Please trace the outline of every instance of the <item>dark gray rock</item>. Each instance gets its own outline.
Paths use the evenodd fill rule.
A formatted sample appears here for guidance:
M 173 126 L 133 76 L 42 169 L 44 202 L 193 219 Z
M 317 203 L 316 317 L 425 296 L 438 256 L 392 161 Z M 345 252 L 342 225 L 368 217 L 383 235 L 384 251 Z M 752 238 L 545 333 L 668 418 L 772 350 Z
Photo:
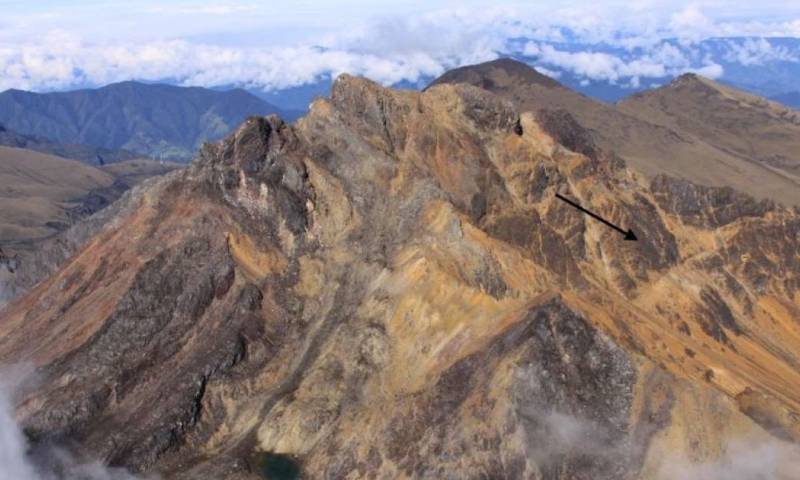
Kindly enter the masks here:
M 736 191 L 729 187 L 711 187 L 698 185 L 682 179 L 659 175 L 654 178 L 651 183 L 651 189 L 660 207 L 668 212 L 680 217 L 682 221 L 695 226 L 716 228 L 727 225 L 739 219 L 747 217 L 758 217 L 775 208 L 774 202 L 766 200 L 758 201 L 752 197 Z

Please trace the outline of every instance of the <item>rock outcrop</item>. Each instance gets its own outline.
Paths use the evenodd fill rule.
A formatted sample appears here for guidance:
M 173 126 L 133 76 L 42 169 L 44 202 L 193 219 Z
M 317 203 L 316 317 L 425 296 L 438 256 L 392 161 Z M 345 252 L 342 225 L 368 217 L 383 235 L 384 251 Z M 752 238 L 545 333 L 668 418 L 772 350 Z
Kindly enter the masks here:
M 731 443 L 770 448 L 769 476 L 788 479 L 797 470 L 800 400 L 800 267 L 798 211 L 668 179 L 646 180 L 600 149 L 563 114 L 539 118 L 488 92 L 468 85 L 438 85 L 422 93 L 386 89 L 362 79 L 342 75 L 328 98 L 315 100 L 308 115 L 290 127 L 275 116 L 250 119 L 224 141 L 206 147 L 192 166 L 139 191 L 53 274 L 0 312 L 0 362 L 32 362 L 41 380 L 24 394 L 16 412 L 35 446 L 55 442 L 116 466 L 178 479 L 261 479 L 266 456 L 277 455 L 296 463 L 305 478 L 681 478 L 698 471 L 725 472 Z M 638 235 L 633 243 L 554 198 L 555 192 L 571 197 Z

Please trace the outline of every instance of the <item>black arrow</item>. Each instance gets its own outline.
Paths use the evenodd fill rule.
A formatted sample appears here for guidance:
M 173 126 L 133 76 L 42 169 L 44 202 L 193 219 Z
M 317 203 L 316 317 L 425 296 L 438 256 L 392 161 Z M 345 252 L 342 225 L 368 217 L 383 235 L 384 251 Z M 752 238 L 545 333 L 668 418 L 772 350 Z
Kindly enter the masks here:
M 611 223 L 603 218 L 592 212 L 582 207 L 578 204 L 556 193 L 556 197 L 586 214 L 600 221 L 610 227 L 618 231 L 624 235 L 624 240 L 629 241 L 637 241 L 637 238 L 632 229 L 629 228 L 627 231 Z

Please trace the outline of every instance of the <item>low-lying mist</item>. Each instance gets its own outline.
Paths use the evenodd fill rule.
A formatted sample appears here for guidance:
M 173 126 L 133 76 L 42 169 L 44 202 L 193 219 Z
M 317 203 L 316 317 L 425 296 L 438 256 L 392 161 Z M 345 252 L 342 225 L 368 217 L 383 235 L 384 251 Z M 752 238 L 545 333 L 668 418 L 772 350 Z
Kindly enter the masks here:
M 35 379 L 31 369 L 17 366 L 0 369 L 0 480 L 143 480 L 122 469 L 108 467 L 96 461 L 88 462 L 80 461 L 64 449 L 54 446 L 38 451 L 34 459 L 31 454 L 28 442 L 14 415 L 15 399 L 23 386 L 28 385 Z
M 766 436 L 739 436 L 730 440 L 722 446 L 721 452 L 716 458 L 705 460 L 691 459 L 682 454 L 665 454 L 656 467 L 641 471 L 638 478 L 651 480 L 800 480 L 800 448 L 784 441 Z M 529 457 L 540 466 L 556 463 L 568 455 L 580 455 L 587 459 L 615 461 L 631 456 L 636 445 L 609 442 L 611 435 L 598 423 L 556 411 L 542 412 L 527 411 L 528 418 L 535 417 L 541 426 L 540 433 L 547 441 L 538 442 L 528 453 Z
M 16 366 L 0 368 L 0 480 L 145 480 L 122 469 L 108 467 L 97 461 L 83 461 L 58 446 L 38 447 L 34 456 L 27 439 L 14 415 L 14 405 L 21 391 L 36 381 L 32 369 Z M 746 437 L 739 437 L 727 443 L 718 458 L 711 461 L 697 462 L 680 455 L 667 455 L 654 471 L 644 472 L 642 478 L 661 480 L 788 480 L 799 478 L 791 472 L 800 472 L 800 448 L 778 440 L 765 440 Z M 608 443 L 608 433 L 595 423 L 567 414 L 551 411 L 536 414 L 542 426 L 541 434 L 547 438 L 529 453 L 530 459 L 540 465 L 557 462 L 565 455 L 577 452 L 590 457 L 612 459 L 628 453 L 619 450 L 634 448 L 630 445 L 612 445 Z M 152 476 L 146 480 L 155 480 Z
M 681 456 L 667 457 L 658 472 L 656 480 L 686 479 L 711 480 L 791 480 L 800 478 L 800 451 L 794 446 L 778 440 L 761 441 L 747 437 L 740 437 L 729 442 L 724 446 L 723 453 L 713 461 L 694 463 Z

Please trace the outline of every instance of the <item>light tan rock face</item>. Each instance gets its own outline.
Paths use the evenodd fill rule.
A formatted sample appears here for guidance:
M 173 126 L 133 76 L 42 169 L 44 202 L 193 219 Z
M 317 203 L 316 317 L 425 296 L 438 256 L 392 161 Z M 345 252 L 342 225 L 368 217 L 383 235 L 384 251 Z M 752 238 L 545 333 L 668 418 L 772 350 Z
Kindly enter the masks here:
M 316 100 L 307 116 L 290 127 L 274 117 L 249 120 L 226 141 L 207 147 L 192 167 L 155 184 L 47 280 L 0 312 L 0 360 L 38 365 L 41 379 L 22 399 L 17 413 L 33 442 L 68 441 L 77 451 L 140 472 L 157 472 L 164 478 L 258 478 L 257 452 L 291 454 L 307 478 L 465 478 L 606 479 L 731 478 L 731 472 L 790 479 L 798 467 L 800 432 L 800 266 L 798 213 L 723 190 L 662 177 L 649 182 L 601 153 L 585 156 L 557 144 L 530 113 L 520 116 L 507 102 L 475 87 L 442 85 L 422 93 L 384 89 L 364 79 L 340 76 L 329 99 Z M 634 243 L 555 198 L 557 192 L 636 232 Z

